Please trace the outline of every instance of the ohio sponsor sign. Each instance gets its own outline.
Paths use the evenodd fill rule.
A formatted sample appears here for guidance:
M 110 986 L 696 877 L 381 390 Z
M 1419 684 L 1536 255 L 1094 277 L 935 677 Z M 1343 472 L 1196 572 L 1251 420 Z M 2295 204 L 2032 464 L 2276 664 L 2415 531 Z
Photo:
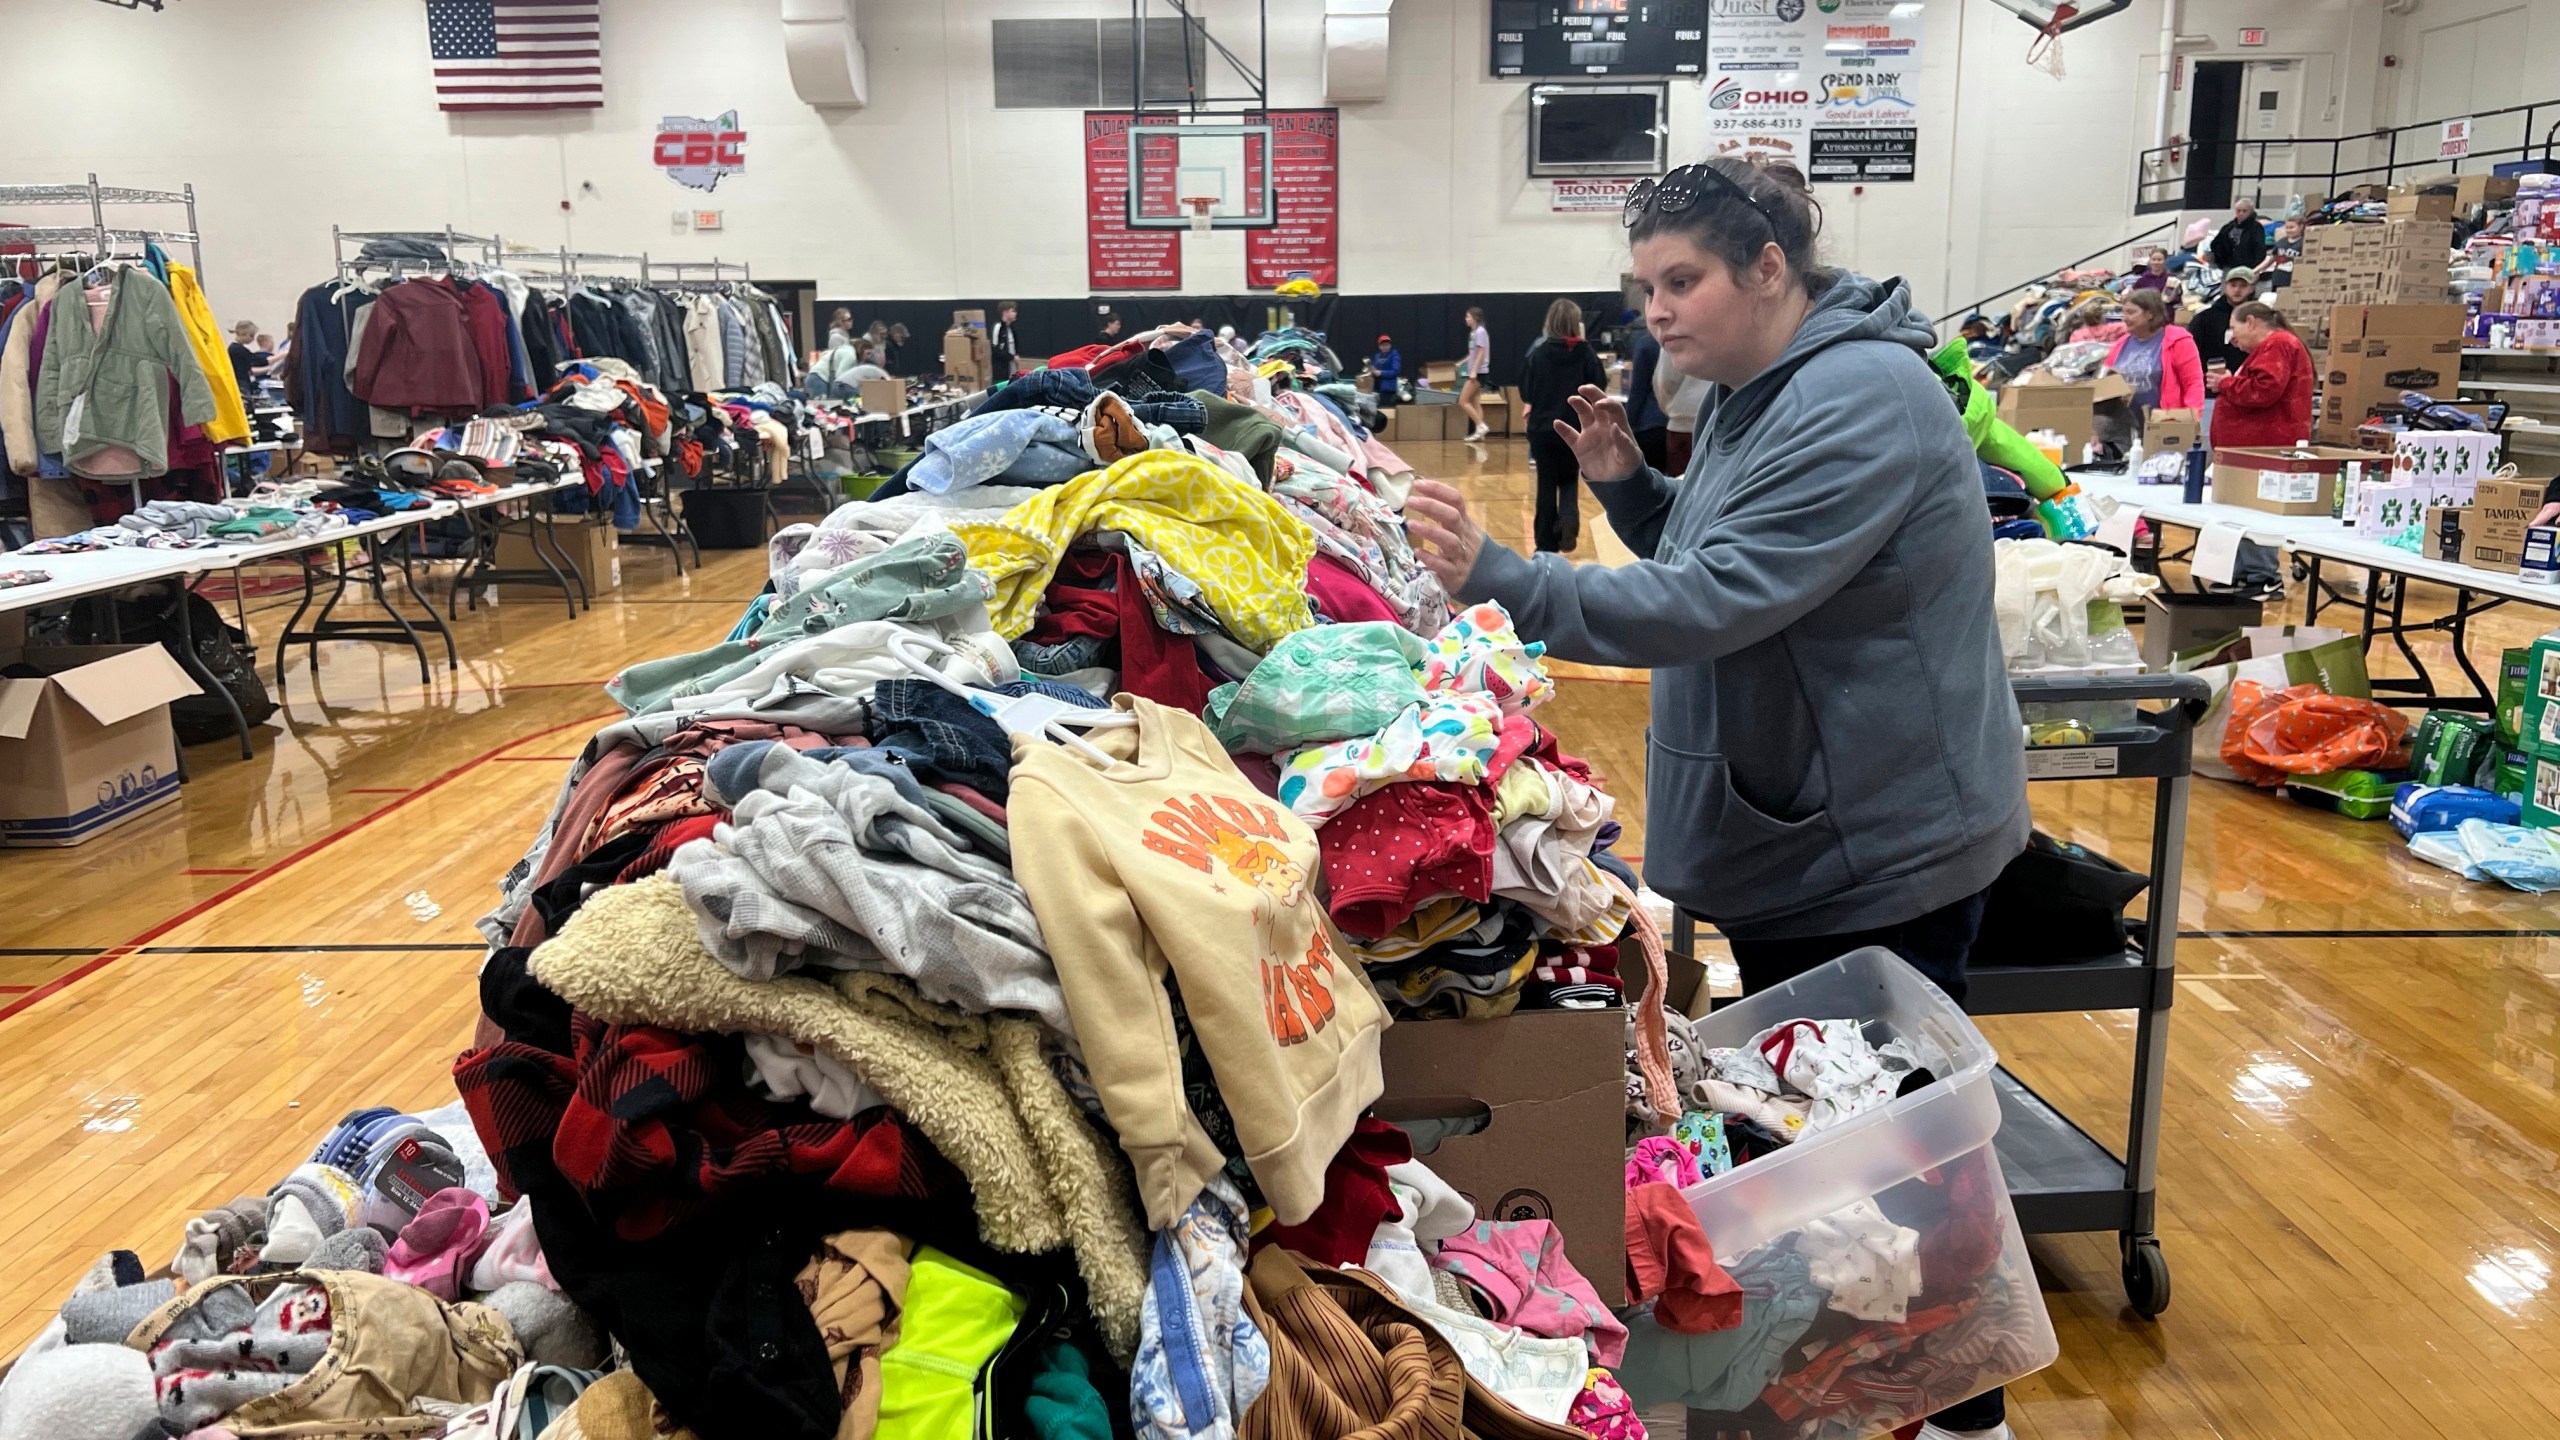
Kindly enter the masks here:
M 1907 141 L 1922 121 L 1918 84 L 1922 16 L 1895 0 L 1709 0 L 1708 150 L 1711 154 L 1794 161 L 1816 180 L 1910 179 L 1889 169 L 1917 148 Z M 1882 154 L 1870 165 L 1840 133 L 1863 129 L 1897 132 Z M 1811 162 L 1819 155 L 1830 163 L 1819 169 Z
M 1551 210 L 1555 213 L 1605 213 L 1614 215 L 1622 213 L 1629 195 L 1640 181 L 1633 178 L 1558 179 L 1552 180 Z
M 653 163 L 678 184 L 707 192 L 713 190 L 722 177 L 743 172 L 746 162 L 742 151 L 747 138 L 738 123 L 738 113 L 734 109 L 710 120 L 687 116 L 668 116 L 661 119 L 653 142 Z

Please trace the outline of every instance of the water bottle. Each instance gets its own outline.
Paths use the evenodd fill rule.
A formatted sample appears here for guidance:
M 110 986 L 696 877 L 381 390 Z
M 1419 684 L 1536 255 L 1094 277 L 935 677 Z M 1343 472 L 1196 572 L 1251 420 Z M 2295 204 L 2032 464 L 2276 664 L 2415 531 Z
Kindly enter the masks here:
M 2187 452 L 2182 497 L 2185 504 L 2199 504 L 2204 500 L 2209 463 L 2209 452 L 2200 437 Z

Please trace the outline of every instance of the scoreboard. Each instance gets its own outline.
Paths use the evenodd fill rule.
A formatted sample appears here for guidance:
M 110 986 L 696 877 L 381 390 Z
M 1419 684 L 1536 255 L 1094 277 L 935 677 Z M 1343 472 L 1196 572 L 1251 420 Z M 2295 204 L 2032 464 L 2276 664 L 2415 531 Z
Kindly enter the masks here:
M 1708 0 L 1492 0 L 1490 75 L 1497 78 L 1595 78 L 1629 76 L 1704 75 L 1707 53 Z

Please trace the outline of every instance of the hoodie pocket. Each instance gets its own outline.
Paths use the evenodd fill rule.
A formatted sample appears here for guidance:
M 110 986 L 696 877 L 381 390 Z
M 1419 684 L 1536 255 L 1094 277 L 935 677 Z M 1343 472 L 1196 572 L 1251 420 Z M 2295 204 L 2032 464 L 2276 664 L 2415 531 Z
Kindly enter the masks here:
M 1763 813 L 1733 788 L 1725 758 L 1665 746 L 1648 732 L 1645 878 L 1648 884 L 1685 907 L 1715 919 L 1738 920 L 1783 909 L 1848 887 L 1854 880 L 1828 807 L 1791 821 Z

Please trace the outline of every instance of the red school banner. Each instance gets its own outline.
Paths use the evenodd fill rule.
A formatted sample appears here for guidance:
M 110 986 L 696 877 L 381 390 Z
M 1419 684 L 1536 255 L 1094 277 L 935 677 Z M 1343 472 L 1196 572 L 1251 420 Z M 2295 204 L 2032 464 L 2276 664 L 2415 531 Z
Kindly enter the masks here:
M 1251 290 L 1268 290 L 1302 274 L 1328 290 L 1339 287 L 1339 129 L 1337 109 L 1275 111 L 1246 118 L 1249 123 L 1268 123 L 1273 127 L 1272 156 L 1277 222 L 1273 227 L 1247 230 L 1246 283 Z
M 1085 112 L 1085 163 L 1088 187 L 1088 251 L 1089 289 L 1096 293 L 1182 289 L 1180 229 L 1132 229 L 1126 224 L 1130 162 L 1128 135 L 1132 116 L 1122 112 Z M 1160 119 L 1148 117 L 1147 124 L 1175 124 L 1179 118 L 1169 113 Z

